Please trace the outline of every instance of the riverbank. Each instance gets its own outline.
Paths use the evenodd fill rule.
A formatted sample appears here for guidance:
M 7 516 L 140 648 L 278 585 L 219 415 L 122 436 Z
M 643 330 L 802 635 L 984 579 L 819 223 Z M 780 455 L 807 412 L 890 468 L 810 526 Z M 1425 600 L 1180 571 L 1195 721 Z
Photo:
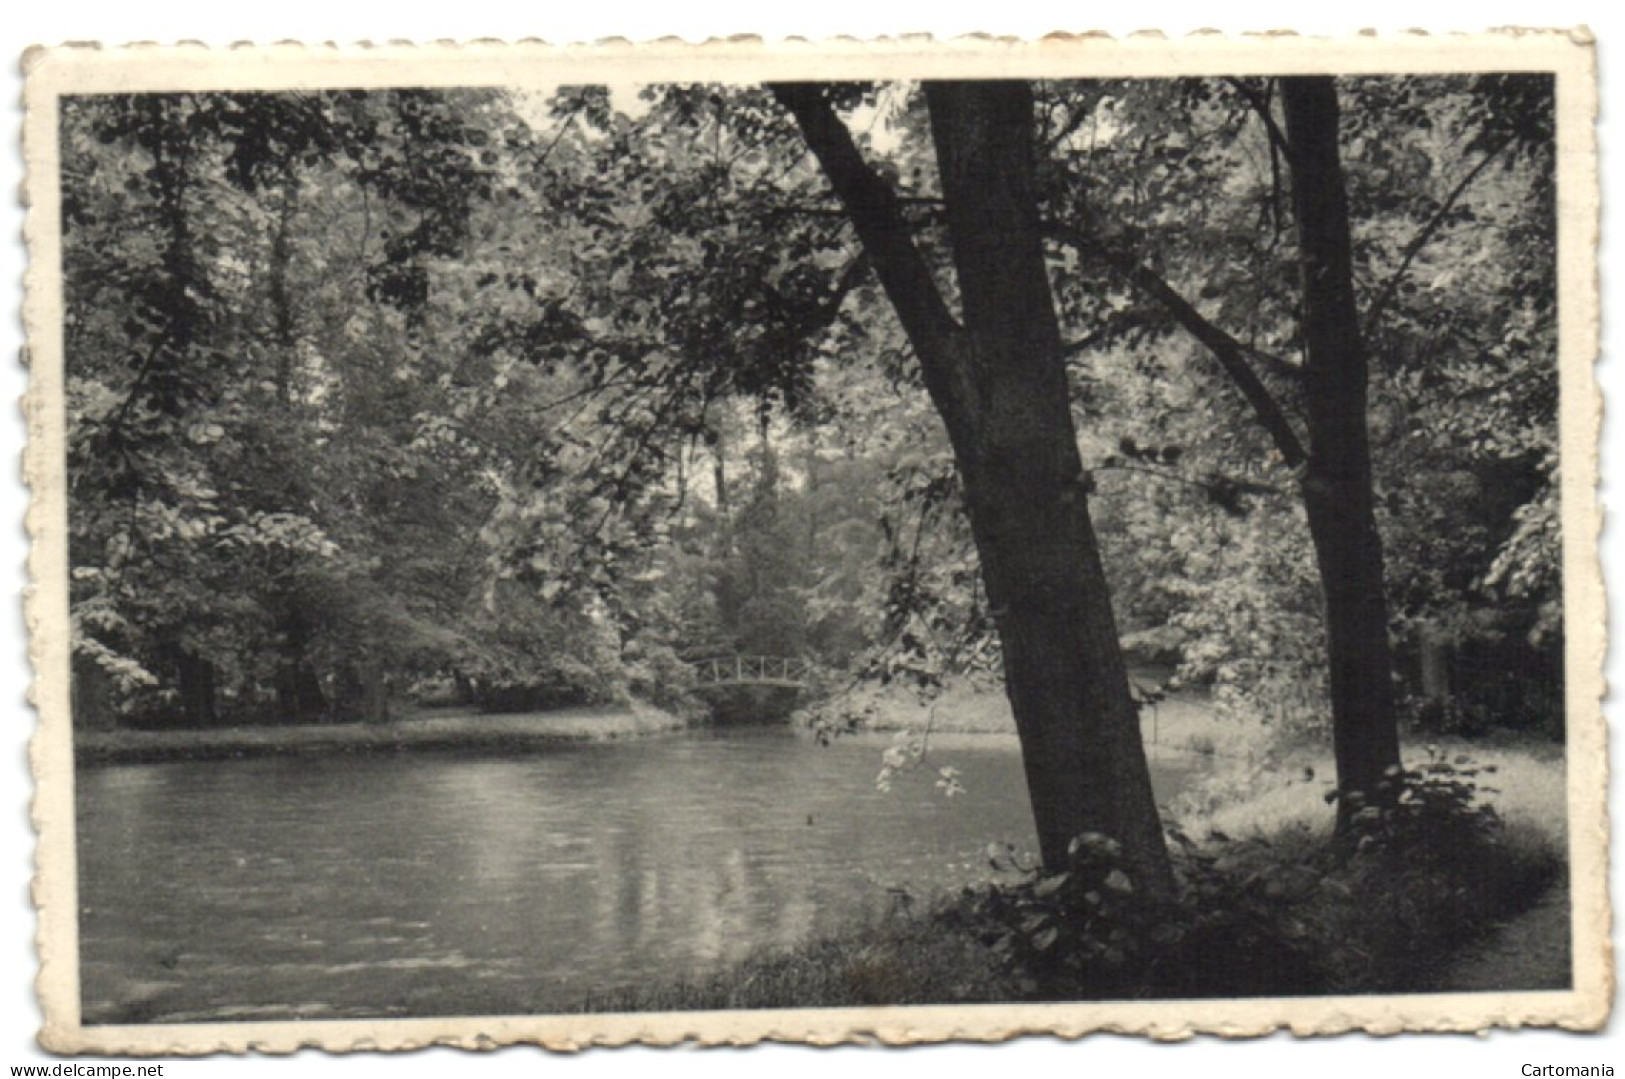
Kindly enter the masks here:
M 1291 829 L 1324 834 L 1332 827 L 1326 799 L 1334 786 L 1335 766 L 1329 747 L 1301 740 L 1277 748 L 1273 753 L 1250 761 L 1222 760 L 1209 777 L 1187 791 L 1177 807 L 1180 826 L 1193 834 L 1216 830 L 1237 838 L 1267 838 Z M 1494 808 L 1512 840 L 1544 848 L 1560 858 L 1567 850 L 1567 797 L 1564 746 L 1542 739 L 1484 741 L 1402 735 L 1402 756 L 1408 768 L 1416 768 L 1435 758 L 1474 771 L 1466 780 L 1474 784 L 1479 800 Z
M 1172 851 L 1189 894 L 1158 916 L 1148 935 L 1131 919 L 1108 932 L 1148 980 L 1130 980 L 1127 991 L 1168 998 L 1550 989 L 1570 983 L 1564 747 L 1538 740 L 1475 742 L 1446 739 L 1406 745 L 1407 766 L 1445 765 L 1442 782 L 1474 784 L 1476 803 L 1493 807 L 1503 827 L 1489 843 L 1458 834 L 1418 858 L 1410 850 L 1375 851 L 1345 862 L 1329 846 L 1333 814 L 1326 800 L 1332 772 L 1330 757 L 1310 744 L 1290 744 L 1260 756 L 1216 758 L 1210 777 L 1168 814 L 1190 844 Z M 583 1003 L 586 1010 L 698 1010 L 744 1008 L 878 1006 L 1090 997 L 1090 980 L 1049 987 L 1010 957 L 1022 952 L 1021 925 L 1054 889 L 1005 872 L 991 891 L 913 898 L 883 916 L 856 919 L 847 930 L 787 949 L 767 949 L 703 977 L 628 987 Z M 1044 936 L 1028 957 L 1043 969 Z M 1185 972 L 1166 985 L 1167 971 Z
M 1331 828 L 1326 799 L 1336 775 L 1328 738 L 1284 737 L 1262 722 L 1220 716 L 1200 691 L 1181 691 L 1141 708 L 1142 739 L 1149 755 L 1174 754 L 1210 761 L 1205 777 L 1177 800 L 1171 822 L 1192 833 L 1215 830 L 1237 837 L 1265 838 L 1291 828 L 1317 832 Z M 1405 732 L 1402 736 L 1404 760 L 1413 767 L 1427 759 L 1430 750 L 1448 761 L 1463 758 L 1481 771 L 1477 778 L 1482 798 L 1493 806 L 1514 837 L 1561 852 L 1567 850 L 1564 745 L 1537 737 L 1509 736 L 1476 740 Z M 1009 701 L 999 686 L 957 683 L 928 701 L 897 687 L 860 687 L 796 718 L 800 724 L 815 729 L 822 724 L 843 734 L 892 734 L 903 731 L 929 736 L 933 749 L 973 743 L 980 736 L 1016 737 Z
M 930 736 L 935 746 L 947 745 L 960 736 L 1016 736 L 1016 727 L 1008 699 L 1000 685 L 962 682 L 951 685 L 927 701 L 901 687 L 858 686 L 796 716 L 797 724 L 846 734 L 910 732 Z M 1205 695 L 1196 691 L 1181 691 L 1141 708 L 1142 741 L 1151 754 L 1166 752 L 1230 760 L 1262 760 L 1270 754 L 1271 732 L 1261 723 L 1219 718 Z
M 584 706 L 540 713 L 486 714 L 465 710 L 436 710 L 381 724 L 346 723 L 290 726 L 251 726 L 198 730 L 128 730 L 76 732 L 75 761 L 79 764 L 134 762 L 159 760 L 238 758 L 256 756 L 454 749 L 522 749 L 551 744 L 606 741 L 641 737 L 685 729 L 687 720 L 642 702 L 621 705 Z

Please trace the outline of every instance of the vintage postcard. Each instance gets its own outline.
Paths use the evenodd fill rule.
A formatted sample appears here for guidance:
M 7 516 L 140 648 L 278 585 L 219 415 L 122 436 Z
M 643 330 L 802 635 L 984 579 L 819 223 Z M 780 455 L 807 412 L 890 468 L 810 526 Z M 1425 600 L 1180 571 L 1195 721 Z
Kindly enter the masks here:
M 71 48 L 27 55 L 29 451 L 41 1041 L 57 1053 L 185 1054 L 462 1046 L 975 1040 L 1112 1030 L 1152 1036 L 1601 1027 L 1612 1006 L 1598 483 L 1596 69 L 1586 33 L 788 42 Z

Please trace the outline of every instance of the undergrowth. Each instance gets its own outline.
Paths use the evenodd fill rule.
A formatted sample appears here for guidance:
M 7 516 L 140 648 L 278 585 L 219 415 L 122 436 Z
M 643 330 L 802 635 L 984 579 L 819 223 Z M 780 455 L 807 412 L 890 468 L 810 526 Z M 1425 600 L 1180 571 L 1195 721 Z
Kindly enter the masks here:
M 1060 873 L 1025 870 L 1016 881 L 969 891 L 942 916 L 981 939 L 1002 959 L 1005 970 L 1024 994 L 1049 999 L 1382 993 L 1423 989 L 1448 952 L 1532 901 L 1556 877 L 1561 864 L 1547 845 L 1523 841 L 1505 829 L 1494 809 L 1479 799 L 1480 769 L 1435 752 L 1417 769 L 1394 769 L 1369 801 L 1351 793 L 1349 829 L 1333 840 L 1306 827 L 1292 826 L 1272 835 L 1235 839 L 1216 831 L 1200 840 L 1172 830 L 1176 892 L 1163 898 L 1139 895 L 1119 844 L 1103 835 L 1082 835 L 1071 844 L 1068 866 Z

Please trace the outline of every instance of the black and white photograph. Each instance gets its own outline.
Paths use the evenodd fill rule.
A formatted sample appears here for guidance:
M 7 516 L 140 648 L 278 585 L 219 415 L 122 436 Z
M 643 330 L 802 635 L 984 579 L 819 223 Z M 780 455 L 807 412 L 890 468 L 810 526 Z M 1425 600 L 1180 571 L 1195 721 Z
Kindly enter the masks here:
M 351 53 L 49 50 L 28 58 L 31 628 L 44 1044 L 57 1052 L 700 1040 L 993 1039 L 1016 1029 L 1158 1033 L 1600 1027 L 1611 1005 L 1597 486 L 1595 73 L 1589 37 L 1555 32 L 1388 51 L 1258 41 L 1156 50 L 1107 41 L 939 48 L 476 47 Z

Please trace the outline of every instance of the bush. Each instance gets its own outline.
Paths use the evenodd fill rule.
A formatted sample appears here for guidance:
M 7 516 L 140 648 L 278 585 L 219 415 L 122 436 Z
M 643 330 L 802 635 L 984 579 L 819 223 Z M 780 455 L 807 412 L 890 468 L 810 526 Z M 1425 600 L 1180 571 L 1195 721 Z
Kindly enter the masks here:
M 943 917 L 991 947 L 1019 992 L 1036 999 L 1161 998 L 1415 991 L 1427 988 L 1434 967 L 1452 949 L 1533 900 L 1560 868 L 1550 851 L 1508 844 L 1495 810 L 1477 801 L 1480 770 L 1434 753 L 1421 768 L 1394 772 L 1378 800 L 1354 808 L 1346 833 L 1329 842 L 1300 827 L 1266 838 L 1237 840 L 1215 833 L 1202 842 L 1172 831 L 1176 894 L 1162 900 L 1141 896 L 1117 842 L 1091 833 L 1074 840 L 1066 868 L 1057 874 L 1012 865 L 1003 854 L 993 858 L 997 868 L 1016 871 L 1017 880 L 968 891 Z
M 1493 807 L 1477 802 L 1479 774 L 1495 772 L 1495 767 L 1475 768 L 1464 754 L 1450 760 L 1436 747 L 1428 747 L 1426 763 L 1415 769 L 1389 768 L 1386 779 L 1378 783 L 1374 799 L 1367 799 L 1360 791 L 1328 793 L 1327 802 L 1345 801 L 1350 814 L 1347 838 L 1355 853 L 1389 870 L 1413 869 L 1420 863 L 1430 867 L 1480 860 L 1497 842 L 1501 824 Z
M 1458 736 L 1468 738 L 1480 737 L 1488 733 L 1494 725 L 1493 719 L 1481 704 L 1460 698 L 1412 697 L 1402 702 L 1401 709 L 1412 729 L 1434 736 Z
M 645 701 L 679 715 L 697 713 L 701 707 L 692 695 L 694 680 L 693 668 L 682 660 L 668 644 L 645 644 L 634 641 L 623 652 L 623 663 L 628 693 L 632 698 Z
M 1352 815 L 1328 877 L 1329 886 L 1348 893 L 1349 903 L 1328 906 L 1323 919 L 1328 952 L 1370 992 L 1412 989 L 1425 978 L 1436 958 L 1489 929 L 1496 921 L 1527 906 L 1555 879 L 1561 868 L 1556 855 L 1544 846 L 1512 843 L 1495 809 L 1479 801 L 1479 776 L 1496 771 L 1494 766 L 1476 767 L 1462 754 L 1452 759 L 1430 746 L 1426 762 L 1414 769 L 1394 769 L 1369 802 L 1355 793 L 1342 796 L 1352 800 Z
M 1255 858 L 1269 845 L 1252 841 L 1220 854 L 1202 850 L 1180 834 L 1176 859 L 1177 895 L 1163 900 L 1140 895 L 1116 841 L 1091 832 L 1072 842 L 1067 869 L 1055 875 L 1029 870 L 1018 883 L 968 891 L 948 917 L 974 928 L 1005 964 L 1013 984 L 1033 998 L 1048 999 L 1278 995 L 1314 991 L 1322 982 L 1307 932 L 1283 912 L 1295 894 L 1312 885 L 1314 875 Z

